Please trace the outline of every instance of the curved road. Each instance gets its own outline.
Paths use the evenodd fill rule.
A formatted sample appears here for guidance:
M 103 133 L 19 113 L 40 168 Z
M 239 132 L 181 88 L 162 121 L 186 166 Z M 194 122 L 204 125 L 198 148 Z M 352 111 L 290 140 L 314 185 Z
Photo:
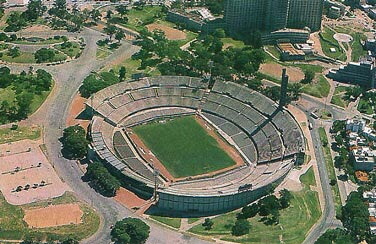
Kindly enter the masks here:
M 138 50 L 138 47 L 125 43 L 116 51 L 105 60 L 101 61 L 96 61 L 96 41 L 102 38 L 102 34 L 90 29 L 84 29 L 81 35 L 85 40 L 86 46 L 80 58 L 71 62 L 55 66 L 36 65 L 35 68 L 43 68 L 49 71 L 53 76 L 56 82 L 54 91 L 43 106 L 30 119 L 29 123 L 37 123 L 44 126 L 44 142 L 47 148 L 48 157 L 61 179 L 70 186 L 80 199 L 90 204 L 98 212 L 101 217 L 101 225 L 97 233 L 81 243 L 100 244 L 111 243 L 110 236 L 110 226 L 120 219 L 126 216 L 131 216 L 135 217 L 131 211 L 109 198 L 104 197 L 96 192 L 86 183 L 81 180 L 83 174 L 77 165 L 75 161 L 68 160 L 60 156 L 61 145 L 58 140 L 61 136 L 64 128 L 68 110 L 73 98 L 82 82 L 84 78 L 92 72 L 98 70 L 105 65 L 131 55 Z M 185 235 L 157 225 L 152 222 L 148 222 L 151 228 L 151 232 L 147 243 L 157 244 L 172 243 L 189 243 L 199 244 L 208 242 L 189 236 Z M 7 65 L 14 71 L 27 70 L 30 65 Z

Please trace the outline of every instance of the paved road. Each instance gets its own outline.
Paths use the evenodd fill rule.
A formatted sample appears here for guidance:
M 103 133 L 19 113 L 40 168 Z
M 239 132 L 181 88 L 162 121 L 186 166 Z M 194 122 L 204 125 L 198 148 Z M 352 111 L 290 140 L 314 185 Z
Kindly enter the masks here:
M 341 227 L 340 221 L 336 220 L 335 215 L 335 207 L 328 174 L 325 164 L 324 158 L 324 154 L 321 146 L 321 142 L 319 138 L 318 128 L 322 126 L 321 121 L 310 118 L 310 113 L 316 108 L 322 108 L 326 105 L 323 102 L 306 95 L 302 95 L 302 99 L 304 103 L 308 102 L 313 106 L 310 108 L 304 107 L 298 103 L 297 105 L 306 115 L 310 120 L 314 128 L 311 132 L 312 140 L 315 146 L 314 150 L 320 178 L 324 199 L 324 209 L 321 218 L 308 235 L 303 243 L 308 244 L 314 243 L 328 228 L 332 228 Z M 333 116 L 334 120 L 338 119 L 342 119 L 348 116 L 345 111 L 330 106 L 326 106 L 326 108 Z
M 85 201 L 92 205 L 101 217 L 102 221 L 99 231 L 94 235 L 81 243 L 100 244 L 110 243 L 110 226 L 120 219 L 126 216 L 133 216 L 132 212 L 115 201 L 111 199 L 104 197 L 97 193 L 80 179 L 83 175 L 75 161 L 68 160 L 60 156 L 61 145 L 58 140 L 61 135 L 64 128 L 68 110 L 74 96 L 85 77 L 91 72 L 99 69 L 107 64 L 114 62 L 125 56 L 129 56 L 138 50 L 138 48 L 128 43 L 123 44 L 120 48 L 105 61 L 97 61 L 95 57 L 96 51 L 96 41 L 103 38 L 100 33 L 86 28 L 82 33 L 82 37 L 84 38 L 87 45 L 80 58 L 71 62 L 56 66 L 37 66 L 47 70 L 51 73 L 56 81 L 56 92 L 48 101 L 49 105 L 32 116 L 34 121 L 44 125 L 44 141 L 46 145 L 48 153 L 48 157 L 61 179 L 67 183 L 77 194 L 81 200 Z M 147 243 L 159 244 L 170 243 L 208 243 L 199 239 L 182 234 L 162 227 L 153 223 L 148 223 L 151 227 L 151 233 Z M 27 70 L 30 65 L 11 65 L 10 68 L 14 71 Z

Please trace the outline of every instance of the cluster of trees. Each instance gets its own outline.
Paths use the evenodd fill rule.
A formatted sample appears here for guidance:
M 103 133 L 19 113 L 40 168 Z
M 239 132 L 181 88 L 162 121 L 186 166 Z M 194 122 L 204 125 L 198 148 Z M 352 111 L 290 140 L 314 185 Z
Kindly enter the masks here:
M 291 101 L 295 101 L 298 100 L 301 94 L 301 90 L 302 88 L 301 84 L 297 83 L 290 83 L 289 85 L 288 83 L 287 96 L 286 100 L 287 104 L 291 102 Z M 273 87 L 268 87 L 264 88 L 256 89 L 268 97 L 277 102 L 280 98 L 280 89 L 282 89 L 278 86 L 271 86 Z
M 366 102 L 363 102 L 359 103 L 358 110 L 362 113 L 368 113 L 369 111 L 373 113 L 376 113 L 376 93 L 371 91 L 368 92 L 366 92 L 362 93 L 362 95 L 361 99 Z
M 63 151 L 64 156 L 70 159 L 82 159 L 86 157 L 88 150 L 88 146 L 89 142 L 86 138 L 86 132 L 83 127 L 82 127 L 78 125 L 74 125 L 76 126 L 71 126 L 64 129 L 62 138 L 61 139 L 62 145 L 63 143 L 63 148 L 62 153 Z
M 349 233 L 349 232 L 343 229 L 338 228 L 336 229 L 329 229 L 322 235 L 321 235 L 315 243 L 316 244 L 329 244 L 333 243 L 348 244 L 352 244 L 356 243 L 355 239 Z
M 85 177 L 90 181 L 90 185 L 96 190 L 102 194 L 106 196 L 113 196 L 117 193 L 116 192 L 120 187 L 120 182 L 104 167 L 102 163 L 99 162 L 89 163 Z
M 119 76 L 116 76 L 114 71 L 112 70 L 109 72 L 102 72 L 99 74 L 91 74 L 87 77 L 84 79 L 83 83 L 79 89 L 79 91 L 82 97 L 88 98 L 93 94 L 100 90 L 104 89 L 104 88 L 117 83 L 125 78 L 126 70 L 124 67 L 119 69 Z
M 60 29 L 65 29 L 72 32 L 80 31 L 85 23 L 90 19 L 95 22 L 97 22 L 101 16 L 98 10 L 87 11 L 89 10 L 81 11 L 77 5 L 73 5 L 70 11 L 67 10 L 66 0 L 56 0 L 53 5 L 48 11 L 48 13 L 51 17 L 51 24 L 53 28 Z
M 113 11 L 109 10 L 107 11 L 106 15 L 107 23 L 112 24 L 124 24 L 128 23 L 128 17 L 125 15 L 128 14 L 129 10 L 128 10 L 126 5 L 117 5 L 115 8 L 116 12 L 121 16 L 116 16 Z
M 369 218 L 368 205 L 363 196 L 363 188 L 361 187 L 356 191 L 351 192 L 347 199 L 346 204 L 342 207 L 340 219 L 343 225 L 344 229 L 327 230 L 316 242 L 315 244 L 338 243 L 348 244 L 352 244 L 359 243 L 366 240 L 366 243 L 376 243 L 376 237 L 372 234 L 370 232 Z
M 306 84 L 311 83 L 313 80 L 315 76 L 315 72 L 312 70 L 308 69 L 304 71 L 304 77 L 301 81 L 301 83 Z
M 336 141 L 332 143 L 331 148 L 338 153 L 338 155 L 334 157 L 334 163 L 335 167 L 339 169 L 344 171 L 346 175 L 354 175 L 355 172 L 354 167 L 354 160 L 355 160 L 353 156 L 350 152 L 349 138 L 348 138 L 345 126 L 346 126 L 346 121 L 344 120 L 337 120 L 335 121 L 334 121 L 332 126 L 330 130 L 335 140 Z M 324 142 L 327 143 L 329 142 Z
M 274 195 L 269 195 L 261 199 L 256 203 L 249 205 L 243 207 L 240 213 L 238 213 L 236 219 L 235 223 L 232 227 L 231 231 L 232 235 L 237 236 L 245 235 L 249 233 L 251 228 L 251 223 L 247 220 L 254 217 L 258 214 L 262 217 L 261 220 L 266 225 L 278 224 L 280 215 L 279 211 L 286 208 L 290 206 L 290 202 L 293 197 L 291 193 L 288 190 L 284 189 L 279 192 L 281 196 L 278 198 Z M 202 225 L 205 230 L 209 230 L 213 228 L 214 222 L 210 218 L 206 218 L 204 223 Z
M 38 18 L 43 16 L 47 9 L 47 7 L 43 5 L 42 1 L 40 0 L 32 0 L 28 3 L 26 11 L 22 12 L 12 12 L 9 16 L 6 21 L 7 25 L 4 31 L 9 32 L 15 32 L 20 30 L 26 26 L 31 22 L 35 22 Z
M 250 47 L 240 48 L 230 48 L 224 49 L 221 39 L 225 34 L 223 30 L 218 30 L 212 35 L 207 35 L 202 37 L 198 40 L 190 45 L 189 50 L 182 50 L 177 42 L 169 41 L 161 31 L 154 31 L 153 33 L 145 32 L 142 33 L 142 40 L 137 43 L 143 48 L 131 58 L 141 60 L 141 68 L 152 67 L 157 67 L 163 75 L 181 75 L 196 76 L 211 75 L 216 78 L 221 78 L 227 80 L 234 80 L 243 77 L 252 77 L 258 70 L 265 58 L 262 50 Z
M 150 228 L 146 223 L 139 219 L 135 218 L 131 218 L 129 217 L 117 222 L 111 232 L 112 241 L 113 241 L 117 244 L 140 244 L 145 243 L 145 242 L 149 236 L 150 232 Z
M 52 62 L 55 60 L 55 56 L 56 56 L 55 50 L 48 48 L 42 48 L 38 50 L 34 53 L 34 56 L 37 63 Z
M 49 73 L 42 69 L 38 69 L 35 73 L 30 68 L 29 73 L 24 72 L 24 71 L 19 74 L 11 74 L 10 69 L 6 67 L 2 67 L 0 70 L 0 88 L 6 88 L 14 91 L 15 95 L 14 100 L 3 100 L 0 104 L 0 123 L 4 123 L 16 121 L 21 120 L 26 118 L 31 111 L 31 107 L 30 106 L 35 95 L 40 95 L 42 92 L 47 91 L 51 88 L 52 82 L 52 77 Z

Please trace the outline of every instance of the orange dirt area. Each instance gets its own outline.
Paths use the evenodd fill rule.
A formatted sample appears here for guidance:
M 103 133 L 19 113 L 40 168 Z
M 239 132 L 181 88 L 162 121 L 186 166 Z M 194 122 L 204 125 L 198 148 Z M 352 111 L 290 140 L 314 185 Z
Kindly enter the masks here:
M 52 198 L 60 196 L 70 189 L 66 184 L 62 182 L 42 151 L 39 146 L 40 146 L 39 142 L 28 140 L 23 140 L 21 141 L 0 145 L 0 190 L 9 204 L 16 205 L 21 205 Z
M 210 177 L 230 170 L 236 168 L 245 164 L 243 159 L 237 150 L 222 139 L 216 132 L 215 128 L 208 124 L 204 119 L 199 116 L 195 116 L 196 120 L 208 133 L 211 136 L 217 141 L 221 149 L 225 151 L 235 162 L 236 164 L 232 166 L 219 170 L 204 174 L 193 176 L 177 178 L 172 175 L 168 170 L 152 152 L 142 141 L 131 129 L 127 129 L 127 135 L 132 141 L 136 147 L 136 149 L 140 156 L 153 167 L 157 168 L 161 174 L 171 182 L 182 181 L 187 180 L 189 177 L 190 180 L 195 179 Z
M 85 102 L 88 100 L 85 98 L 81 97 L 79 93 L 77 93 L 74 98 L 71 104 L 67 118 L 66 125 L 69 126 L 75 125 L 79 124 L 80 125 L 86 130 L 89 124 L 90 124 L 90 120 L 85 120 L 78 118 L 82 111 L 83 112 L 85 109 Z
M 151 32 L 155 30 L 159 30 L 164 32 L 166 36 L 167 39 L 172 40 L 182 40 L 186 39 L 186 33 L 180 30 L 175 29 L 171 27 L 166 26 L 161 24 L 150 24 L 146 26 L 148 30 L 149 31 Z
M 114 198 L 116 201 L 130 209 L 139 208 L 148 202 L 145 200 L 139 197 L 134 193 L 124 188 L 120 188 L 116 193 L 115 197 Z
M 80 208 L 79 204 L 75 203 L 71 204 L 52 205 L 44 208 L 26 209 L 25 212 L 24 220 L 28 225 L 29 227 L 34 228 L 43 228 L 74 224 L 78 224 L 82 223 L 83 212 Z
M 360 171 L 356 171 L 355 174 L 356 178 L 361 181 L 364 182 L 368 182 L 369 180 L 368 174 L 366 172 Z
M 281 78 L 283 68 L 286 68 L 287 75 L 289 76 L 289 80 L 292 82 L 300 82 L 304 77 L 304 73 L 300 68 L 292 67 L 285 67 L 279 64 L 273 63 L 265 63 L 260 66 L 260 72 L 274 77 L 277 78 Z

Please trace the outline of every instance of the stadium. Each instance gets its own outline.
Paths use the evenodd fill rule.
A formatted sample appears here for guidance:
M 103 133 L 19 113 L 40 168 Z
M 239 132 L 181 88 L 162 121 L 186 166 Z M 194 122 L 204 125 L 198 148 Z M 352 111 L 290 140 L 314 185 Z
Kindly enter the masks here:
M 209 89 L 207 82 L 199 78 L 176 76 L 146 77 L 136 81 L 118 83 L 102 90 L 93 95 L 86 105 L 93 113 L 90 129 L 92 140 L 92 147 L 98 157 L 126 180 L 130 189 L 135 192 L 153 197 L 155 202 L 153 207 L 162 211 L 203 215 L 227 211 L 244 206 L 266 194 L 272 187 L 281 182 L 293 166 L 298 154 L 304 150 L 304 139 L 298 124 L 289 112 L 265 96 L 244 86 L 230 82 L 218 81 Z

